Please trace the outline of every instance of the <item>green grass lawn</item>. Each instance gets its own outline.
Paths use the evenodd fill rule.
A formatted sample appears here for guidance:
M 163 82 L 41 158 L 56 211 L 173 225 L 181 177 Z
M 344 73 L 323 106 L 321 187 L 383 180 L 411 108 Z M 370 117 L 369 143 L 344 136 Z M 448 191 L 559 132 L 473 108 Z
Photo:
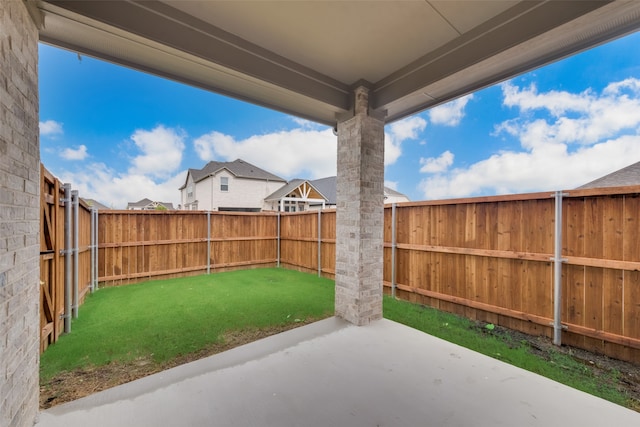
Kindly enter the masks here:
M 284 269 L 255 269 L 167 280 L 146 282 L 141 284 L 102 289 L 90 296 L 80 310 L 80 317 L 73 321 L 71 334 L 65 335 L 41 355 L 41 383 L 45 383 L 57 373 L 87 366 L 99 366 L 142 359 L 162 364 L 178 356 L 196 352 L 222 340 L 225 334 L 236 331 L 253 330 L 324 318 L 334 314 L 334 282 L 317 276 Z M 496 358 L 622 405 L 626 405 L 629 399 L 616 388 L 615 371 L 608 378 L 594 377 L 592 370 L 565 354 L 551 352 L 546 358 L 533 354 L 526 341 L 514 342 L 510 335 L 479 326 L 473 321 L 448 313 L 385 297 L 384 302 L 384 317 Z
M 79 317 L 73 321 L 71 333 L 62 337 L 41 355 L 41 381 L 46 381 L 58 372 L 71 370 L 87 365 L 99 366 L 112 362 L 125 362 L 140 358 L 150 358 L 157 363 L 162 363 L 178 355 L 195 352 L 222 339 L 224 333 L 246 329 L 257 329 L 332 316 L 334 304 L 334 281 L 308 274 L 282 269 L 255 269 L 149 282 L 133 285 L 101 289 L 88 297 L 84 305 L 80 307 Z

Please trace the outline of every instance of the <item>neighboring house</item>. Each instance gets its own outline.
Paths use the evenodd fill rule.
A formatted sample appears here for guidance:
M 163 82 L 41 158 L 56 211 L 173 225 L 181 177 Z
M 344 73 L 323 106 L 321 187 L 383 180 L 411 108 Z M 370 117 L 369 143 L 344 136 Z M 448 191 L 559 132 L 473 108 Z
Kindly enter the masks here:
M 103 204 L 93 199 L 89 199 L 81 198 L 88 206 L 94 208 L 98 210 L 109 210 L 110 208 Z
M 181 209 L 188 210 L 235 211 L 260 212 L 264 207 L 264 199 L 287 183 L 284 179 L 268 172 L 240 159 L 230 162 L 220 162 L 212 161 L 208 163 L 201 169 L 189 169 L 184 184 L 180 189 L 181 195 Z
M 167 202 L 163 202 L 153 201 L 147 198 L 145 198 L 137 202 L 128 202 L 126 210 L 174 210 L 173 203 Z
M 576 189 L 598 188 L 627 186 L 632 185 L 640 185 L 640 162 L 638 162 L 616 171 L 590 182 L 579 187 Z
M 272 210 L 278 210 L 288 212 L 293 212 L 324 208 L 335 207 L 337 202 L 337 176 L 324 178 L 315 180 L 304 180 L 298 179 L 290 181 L 289 183 L 265 198 L 265 209 Z M 396 203 L 409 201 L 408 197 L 401 193 L 384 186 L 384 203 Z
M 257 212 L 264 210 L 274 211 L 297 212 L 336 206 L 336 176 L 315 180 L 294 179 L 288 182 L 281 178 L 240 159 L 230 162 L 210 162 L 201 169 L 189 169 L 184 184 L 180 187 L 181 197 L 180 209 L 187 210 L 234 211 Z M 409 201 L 406 196 L 385 186 L 384 191 L 385 203 L 393 203 Z

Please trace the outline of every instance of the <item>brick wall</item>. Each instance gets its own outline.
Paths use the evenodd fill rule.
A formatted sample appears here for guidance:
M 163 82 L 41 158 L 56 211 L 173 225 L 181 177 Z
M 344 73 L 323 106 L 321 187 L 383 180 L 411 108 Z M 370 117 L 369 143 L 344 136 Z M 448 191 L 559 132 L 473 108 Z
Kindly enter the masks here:
M 38 56 L 38 30 L 22 0 L 1 0 L 0 5 L 0 426 L 32 426 L 38 415 L 39 315 L 39 154 L 37 64 Z

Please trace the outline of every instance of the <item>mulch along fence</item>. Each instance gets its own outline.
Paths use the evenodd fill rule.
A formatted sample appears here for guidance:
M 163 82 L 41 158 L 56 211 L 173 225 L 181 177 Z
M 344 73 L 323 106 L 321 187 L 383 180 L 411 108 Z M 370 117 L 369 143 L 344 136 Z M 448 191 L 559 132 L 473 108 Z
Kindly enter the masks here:
M 533 334 L 553 335 L 554 296 L 555 198 L 551 192 L 533 194 L 408 203 L 385 207 L 384 290 L 400 298 Z M 335 272 L 335 210 L 294 213 L 241 213 L 186 211 L 124 211 L 102 210 L 98 217 L 98 279 L 101 286 L 134 283 L 153 278 L 164 278 L 232 269 L 277 265 L 333 277 Z M 567 191 L 562 196 L 561 318 L 563 327 L 562 342 L 625 360 L 640 362 L 640 186 L 618 188 Z

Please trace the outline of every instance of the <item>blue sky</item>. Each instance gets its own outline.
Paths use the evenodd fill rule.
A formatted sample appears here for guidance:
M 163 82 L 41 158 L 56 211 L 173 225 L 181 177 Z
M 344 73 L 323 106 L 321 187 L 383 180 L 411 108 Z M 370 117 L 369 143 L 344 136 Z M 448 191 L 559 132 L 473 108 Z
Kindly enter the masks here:
M 42 44 L 39 67 L 41 151 L 42 163 L 54 174 L 80 191 L 81 197 L 94 198 L 114 208 L 124 208 L 127 202 L 147 198 L 179 204 L 179 192 L 188 168 L 202 168 L 209 160 L 230 161 L 239 157 L 286 179 L 324 177 L 336 174 L 336 139 L 331 129 L 287 115 Z M 436 199 L 570 189 L 640 160 L 640 32 L 607 44 L 386 126 L 385 183 L 415 200 Z

